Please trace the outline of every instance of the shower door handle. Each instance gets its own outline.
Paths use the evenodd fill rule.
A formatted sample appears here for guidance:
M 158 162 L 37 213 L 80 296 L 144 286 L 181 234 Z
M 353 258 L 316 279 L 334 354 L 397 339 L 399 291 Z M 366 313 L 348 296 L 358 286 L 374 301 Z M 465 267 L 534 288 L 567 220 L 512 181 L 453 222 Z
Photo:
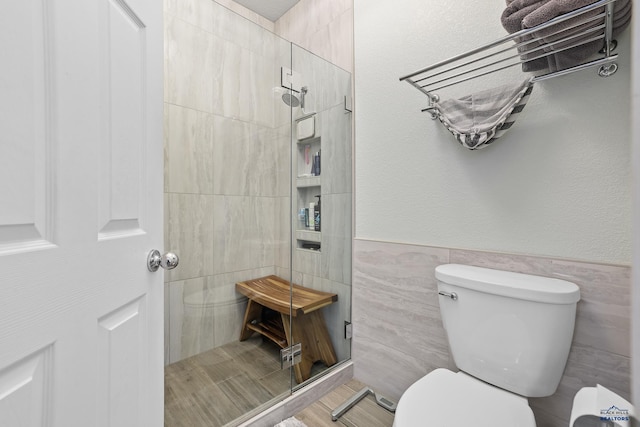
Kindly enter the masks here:
M 147 260 L 147 266 L 149 271 L 154 272 L 158 270 L 160 266 L 161 267 L 166 270 L 170 270 L 175 268 L 179 263 L 179 257 L 174 253 L 168 252 L 163 255 L 162 256 L 158 250 L 154 249 L 149 254 Z

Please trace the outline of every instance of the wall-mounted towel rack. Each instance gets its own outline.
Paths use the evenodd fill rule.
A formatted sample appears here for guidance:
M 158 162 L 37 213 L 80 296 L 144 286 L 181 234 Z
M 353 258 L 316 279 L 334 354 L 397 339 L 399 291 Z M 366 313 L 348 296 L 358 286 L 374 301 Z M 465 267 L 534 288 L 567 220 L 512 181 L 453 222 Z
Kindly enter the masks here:
M 615 61 L 618 55 L 611 53 L 617 45 L 612 36 L 614 24 L 614 0 L 601 0 L 589 5 L 557 17 L 537 26 L 519 31 L 477 48 L 421 69 L 400 78 L 400 81 L 406 81 L 428 97 L 430 106 L 422 111 L 428 111 L 439 98 L 434 92 L 470 80 L 512 67 L 560 53 L 590 43 L 602 40 L 603 47 L 600 58 L 563 69 L 538 75 L 533 78 L 534 82 L 548 79 L 593 67 L 600 66 L 599 75 L 605 77 L 615 74 L 618 67 Z M 509 42 L 516 42 L 505 47 Z

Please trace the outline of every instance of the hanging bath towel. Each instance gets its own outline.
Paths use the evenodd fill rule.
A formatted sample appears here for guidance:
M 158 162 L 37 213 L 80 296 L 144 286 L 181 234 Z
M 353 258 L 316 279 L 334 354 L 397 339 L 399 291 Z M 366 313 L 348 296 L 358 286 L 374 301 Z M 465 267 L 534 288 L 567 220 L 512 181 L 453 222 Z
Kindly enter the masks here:
M 503 86 L 469 95 L 462 98 L 442 101 L 434 104 L 434 111 L 437 117 L 464 147 L 473 150 L 483 148 L 503 135 L 513 124 L 528 100 L 533 88 L 532 77 L 520 84 Z

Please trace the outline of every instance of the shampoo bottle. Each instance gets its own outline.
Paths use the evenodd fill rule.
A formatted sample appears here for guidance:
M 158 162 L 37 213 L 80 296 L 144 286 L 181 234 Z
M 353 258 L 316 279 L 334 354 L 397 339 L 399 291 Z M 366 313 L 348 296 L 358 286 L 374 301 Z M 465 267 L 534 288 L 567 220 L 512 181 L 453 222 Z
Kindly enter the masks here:
M 320 176 L 320 151 L 318 151 L 313 157 L 313 174 L 316 176 Z
M 314 230 L 317 231 L 321 231 L 320 221 L 321 207 L 321 196 L 317 194 L 318 202 L 315 204 L 314 209 Z

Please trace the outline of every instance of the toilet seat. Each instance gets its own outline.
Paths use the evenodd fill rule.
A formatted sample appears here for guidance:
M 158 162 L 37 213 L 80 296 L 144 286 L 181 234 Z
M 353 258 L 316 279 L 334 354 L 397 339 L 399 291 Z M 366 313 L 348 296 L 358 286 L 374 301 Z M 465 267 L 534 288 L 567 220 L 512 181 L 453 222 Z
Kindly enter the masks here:
M 463 372 L 455 373 L 446 369 L 436 369 L 410 386 L 401 397 L 395 415 L 393 427 L 420 427 L 427 426 L 450 427 L 536 427 L 534 416 L 526 398 L 483 382 Z

